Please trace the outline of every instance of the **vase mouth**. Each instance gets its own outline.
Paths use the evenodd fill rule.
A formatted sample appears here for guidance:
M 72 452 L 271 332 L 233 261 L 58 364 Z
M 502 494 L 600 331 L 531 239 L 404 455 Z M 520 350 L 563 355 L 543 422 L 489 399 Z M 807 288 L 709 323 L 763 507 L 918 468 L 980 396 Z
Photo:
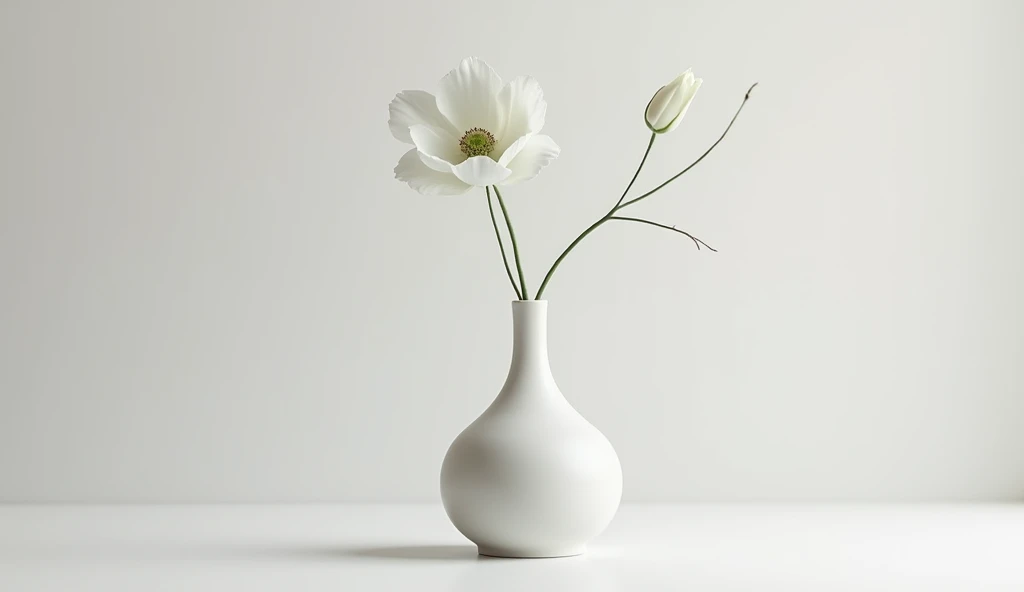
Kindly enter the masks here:
M 512 303 L 513 306 L 540 306 L 545 305 L 549 302 L 546 300 L 541 300 L 531 299 L 529 300 L 513 300 Z

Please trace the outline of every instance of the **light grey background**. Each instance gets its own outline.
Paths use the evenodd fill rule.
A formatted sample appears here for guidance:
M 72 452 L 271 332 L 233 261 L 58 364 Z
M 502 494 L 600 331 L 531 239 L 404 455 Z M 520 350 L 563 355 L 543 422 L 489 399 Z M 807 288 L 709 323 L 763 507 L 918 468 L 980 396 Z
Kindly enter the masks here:
M 697 252 L 686 239 L 646 227 L 608 224 L 571 255 L 549 287 L 551 356 L 556 377 L 570 401 L 611 439 L 623 460 L 626 500 L 991 500 L 1024 498 L 1024 238 L 1024 119 L 1021 114 L 1024 14 L 1021 2 L 557 2 L 530 0 L 511 2 L 36 2 L 4 0 L 0 16 L 0 501 L 251 501 L 436 500 L 439 464 L 451 439 L 487 405 L 504 380 L 510 348 L 510 296 L 481 192 L 454 198 L 424 198 L 392 179 L 392 169 L 405 148 L 387 133 L 387 104 L 400 89 L 429 89 L 465 55 L 481 55 L 505 77 L 531 73 L 542 82 L 549 104 L 546 130 L 563 148 L 562 156 L 532 182 L 506 191 L 533 290 L 559 250 L 617 199 L 647 143 L 641 113 L 654 90 L 691 65 L 705 82 L 680 129 L 659 141 L 637 188 L 648 189 L 698 156 L 720 134 L 750 82 L 762 82 L 733 132 L 709 159 L 635 212 L 693 231 L 721 252 Z

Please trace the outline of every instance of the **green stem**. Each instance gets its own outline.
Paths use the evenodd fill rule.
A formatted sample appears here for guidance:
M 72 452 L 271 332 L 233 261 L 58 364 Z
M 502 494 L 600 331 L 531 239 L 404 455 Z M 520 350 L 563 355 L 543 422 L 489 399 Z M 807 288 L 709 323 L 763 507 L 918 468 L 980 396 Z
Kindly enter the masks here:
M 621 204 L 622 208 L 629 206 L 642 200 L 666 186 L 687 172 L 695 166 L 709 154 L 725 137 L 739 116 L 745 104 L 750 99 L 750 93 L 757 84 L 757 82 L 749 88 L 741 104 L 723 133 L 717 141 L 706 151 L 701 156 L 688 166 L 678 173 L 650 191 L 636 198 Z
M 513 276 L 509 264 L 502 239 L 497 224 L 494 212 L 492 199 L 489 187 L 485 187 L 490 216 L 499 246 L 504 266 L 509 280 L 514 290 L 518 300 L 522 300 L 522 296 Z
M 590 226 L 569 245 L 558 257 L 550 268 L 538 290 L 535 298 L 540 299 L 554 272 L 572 249 L 584 239 L 588 235 L 609 219 L 607 214 Z
M 654 142 L 658 134 L 654 132 L 652 132 L 648 146 L 640 163 L 631 180 L 617 202 L 611 211 L 618 209 L 621 204 L 638 177 L 641 170 L 644 165 L 651 150 Z
M 644 219 L 639 218 L 615 216 L 610 216 L 608 220 L 616 220 L 637 222 L 661 228 L 685 235 L 693 241 L 699 251 L 702 245 L 715 253 L 718 251 L 700 239 L 686 232 L 675 227 Z
M 508 229 L 513 250 L 514 258 L 519 278 L 519 285 L 521 289 L 521 300 L 529 300 L 528 290 L 525 281 L 523 267 L 521 263 L 519 251 L 514 230 L 512 226 L 508 212 L 502 196 L 497 186 L 493 186 L 496 195 Z
M 691 238 L 699 248 L 701 244 L 713 251 L 715 250 L 695 237 L 672 227 L 647 220 L 613 216 L 616 212 L 649 196 L 667 185 L 691 169 L 704 158 L 722 141 L 737 119 L 757 82 L 747 90 L 743 101 L 720 138 L 703 154 L 695 161 L 680 172 L 652 190 L 634 199 L 622 202 L 638 176 L 645 162 L 653 144 L 656 134 L 652 133 L 652 137 L 640 165 L 622 196 L 613 208 L 604 216 L 589 227 L 570 244 L 557 258 L 545 276 L 536 295 L 537 300 L 541 298 L 554 272 L 569 253 L 588 235 L 610 219 L 618 219 L 644 223 L 680 232 Z
M 622 202 L 635 182 L 647 159 L 657 135 L 656 133 L 652 132 L 648 145 L 641 161 L 632 178 L 616 204 L 607 214 L 589 227 L 580 235 L 560 254 L 547 273 L 536 295 L 536 299 L 540 299 L 545 289 L 553 274 L 560 264 L 572 249 L 588 235 L 606 221 L 619 209 Z

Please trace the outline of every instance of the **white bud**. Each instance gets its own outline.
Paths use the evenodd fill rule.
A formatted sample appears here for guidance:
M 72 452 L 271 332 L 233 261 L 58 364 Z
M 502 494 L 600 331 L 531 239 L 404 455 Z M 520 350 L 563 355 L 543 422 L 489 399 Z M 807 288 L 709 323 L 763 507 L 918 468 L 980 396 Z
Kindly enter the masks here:
M 655 133 L 666 133 L 675 129 L 680 123 L 703 80 L 695 78 L 691 70 L 688 70 L 671 82 L 657 91 L 647 107 L 645 114 L 645 120 L 648 127 Z

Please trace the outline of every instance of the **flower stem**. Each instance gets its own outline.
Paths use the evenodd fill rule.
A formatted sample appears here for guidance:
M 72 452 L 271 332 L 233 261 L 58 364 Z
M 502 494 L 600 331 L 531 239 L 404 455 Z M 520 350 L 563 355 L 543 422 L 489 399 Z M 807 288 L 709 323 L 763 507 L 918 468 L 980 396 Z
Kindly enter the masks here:
M 725 137 L 737 119 L 750 96 L 751 91 L 758 85 L 754 83 L 747 92 L 741 104 L 721 136 L 698 158 L 688 166 L 678 173 L 650 191 L 638 197 L 621 204 L 622 208 L 638 202 L 642 200 L 666 186 L 687 172 L 707 156 Z
M 560 255 L 553 264 L 547 273 L 536 295 L 536 299 L 540 299 L 547 285 L 558 266 L 571 250 L 589 234 L 609 219 L 619 208 L 631 188 L 635 182 L 647 159 L 657 135 L 656 133 L 652 132 L 648 145 L 642 159 L 631 180 L 615 205 L 607 214 L 589 227 L 570 244 Z
M 541 284 L 536 295 L 536 299 L 540 299 L 554 272 L 572 249 L 584 239 L 588 235 L 609 219 L 606 215 L 594 223 L 579 235 L 559 256 L 552 265 Z
M 622 194 L 612 211 L 618 209 L 621 204 L 638 177 L 641 170 L 644 165 L 651 150 L 654 142 L 658 134 L 654 132 L 652 132 L 647 148 L 641 161 L 631 180 Z
M 496 184 L 493 188 L 496 195 L 508 229 L 516 266 L 519 278 L 519 285 L 521 289 L 521 300 L 529 300 L 528 290 L 525 281 L 524 273 L 517 244 L 515 233 L 501 193 Z
M 716 142 L 695 161 L 678 173 L 652 190 L 636 198 L 623 202 L 638 176 L 652 147 L 656 134 L 653 133 L 643 158 L 638 168 L 626 189 L 616 204 L 611 210 L 577 237 L 557 258 L 545 276 L 536 295 L 537 300 L 541 298 L 554 272 L 569 253 L 588 235 L 609 220 L 614 219 L 638 222 L 672 230 L 683 234 L 691 238 L 699 249 L 701 244 L 713 251 L 715 250 L 699 239 L 674 227 L 642 219 L 613 216 L 616 212 L 649 196 L 661 189 L 687 172 L 704 158 L 723 140 L 737 119 L 745 104 L 750 97 L 750 93 L 758 83 L 754 83 L 747 91 L 741 104 L 723 133 Z
M 513 276 L 509 264 L 502 239 L 497 224 L 494 212 L 491 194 L 489 187 L 485 187 L 490 216 L 499 246 L 504 266 L 509 280 L 514 290 L 518 300 L 522 300 L 522 296 Z

